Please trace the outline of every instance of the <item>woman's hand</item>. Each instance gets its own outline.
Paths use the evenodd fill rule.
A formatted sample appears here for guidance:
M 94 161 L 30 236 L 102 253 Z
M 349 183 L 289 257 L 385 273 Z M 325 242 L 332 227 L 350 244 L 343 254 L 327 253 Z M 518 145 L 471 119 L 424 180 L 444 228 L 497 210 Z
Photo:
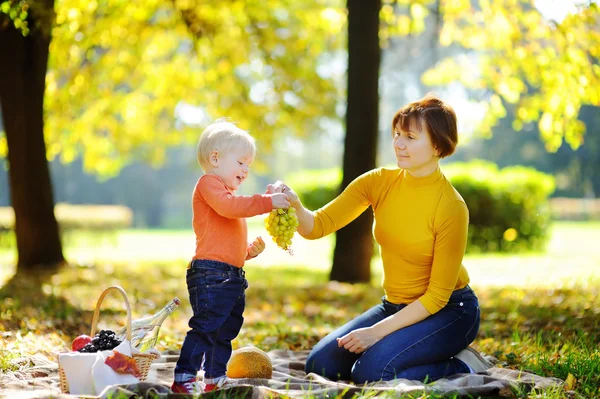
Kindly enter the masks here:
M 365 328 L 361 328 L 354 330 L 340 338 L 337 338 L 338 344 L 339 347 L 343 347 L 350 352 L 360 354 L 380 340 L 380 337 L 376 333 L 373 327 L 367 327 Z
M 264 251 L 265 247 L 265 243 L 262 237 L 259 236 L 248 246 L 247 251 L 248 256 L 247 259 L 253 258 L 257 256 Z
M 281 181 L 277 181 L 276 183 L 267 185 L 267 193 L 269 194 L 278 193 L 282 193 L 286 195 L 290 203 L 290 205 L 297 209 L 301 206 L 301 204 L 298 196 L 290 187 L 286 185 Z

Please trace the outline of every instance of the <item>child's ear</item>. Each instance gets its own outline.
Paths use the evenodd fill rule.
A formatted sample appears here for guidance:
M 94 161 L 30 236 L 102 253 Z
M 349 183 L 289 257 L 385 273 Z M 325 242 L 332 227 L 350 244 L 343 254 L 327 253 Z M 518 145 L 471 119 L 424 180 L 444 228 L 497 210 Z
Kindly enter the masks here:
M 217 150 L 213 150 L 210 154 L 209 160 L 211 165 L 214 167 L 217 167 L 218 165 L 219 153 Z

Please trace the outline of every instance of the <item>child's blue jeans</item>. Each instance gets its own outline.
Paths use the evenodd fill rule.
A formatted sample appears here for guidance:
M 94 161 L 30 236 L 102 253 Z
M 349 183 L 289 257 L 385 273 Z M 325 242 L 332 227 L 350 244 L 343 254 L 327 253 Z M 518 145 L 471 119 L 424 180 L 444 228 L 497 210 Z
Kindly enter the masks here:
M 458 373 L 469 373 L 468 366 L 453 356 L 465 348 L 475 339 L 480 323 L 480 313 L 478 300 L 472 289 L 468 286 L 453 292 L 447 305 L 438 312 L 415 324 L 391 333 L 360 354 L 351 353 L 342 347 L 338 347 L 336 339 L 356 329 L 370 326 L 396 313 L 406 306 L 393 304 L 383 299 L 381 304 L 375 306 L 325 337 L 315 346 L 309 355 L 306 364 L 306 372 L 313 372 L 332 380 L 351 380 L 356 383 L 361 383 L 399 378 L 429 382 L 447 376 Z
M 193 260 L 188 268 L 186 278 L 190 302 L 194 314 L 189 321 L 189 330 L 184 340 L 180 356 L 175 368 L 174 377 L 175 382 L 182 382 L 195 378 L 201 367 L 204 371 L 205 380 L 224 376 L 226 371 L 226 365 L 231 355 L 232 349 L 231 341 L 238 335 L 243 323 L 243 314 L 245 306 L 245 290 L 248 286 L 244 270 L 219 261 L 205 260 Z

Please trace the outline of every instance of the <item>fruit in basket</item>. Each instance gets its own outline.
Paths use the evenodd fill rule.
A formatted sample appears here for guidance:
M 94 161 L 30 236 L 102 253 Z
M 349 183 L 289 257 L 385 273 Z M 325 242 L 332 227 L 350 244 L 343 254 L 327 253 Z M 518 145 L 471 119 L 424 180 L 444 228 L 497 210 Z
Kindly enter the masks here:
M 77 351 L 84 353 L 92 353 L 104 350 L 111 350 L 119 345 L 122 341 L 117 339 L 114 331 L 110 330 L 100 330 L 91 340 L 91 341 Z
M 72 351 L 78 351 L 92 341 L 92 338 L 86 334 L 82 334 L 75 338 L 72 343 L 71 348 L 72 346 Z
M 266 353 L 260 349 L 255 347 L 243 347 L 233 351 L 227 366 L 226 376 L 230 378 L 263 378 L 270 379 L 272 376 L 272 362 Z

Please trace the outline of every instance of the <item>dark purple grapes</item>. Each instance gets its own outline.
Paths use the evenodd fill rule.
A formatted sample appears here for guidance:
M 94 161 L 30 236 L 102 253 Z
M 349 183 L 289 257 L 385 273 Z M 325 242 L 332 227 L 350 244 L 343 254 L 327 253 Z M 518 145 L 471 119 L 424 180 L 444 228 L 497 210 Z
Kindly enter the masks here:
M 92 341 L 79 350 L 79 352 L 86 353 L 93 353 L 104 350 L 111 350 L 118 346 L 122 341 L 118 340 L 114 331 L 110 330 L 100 330 L 92 339 Z

